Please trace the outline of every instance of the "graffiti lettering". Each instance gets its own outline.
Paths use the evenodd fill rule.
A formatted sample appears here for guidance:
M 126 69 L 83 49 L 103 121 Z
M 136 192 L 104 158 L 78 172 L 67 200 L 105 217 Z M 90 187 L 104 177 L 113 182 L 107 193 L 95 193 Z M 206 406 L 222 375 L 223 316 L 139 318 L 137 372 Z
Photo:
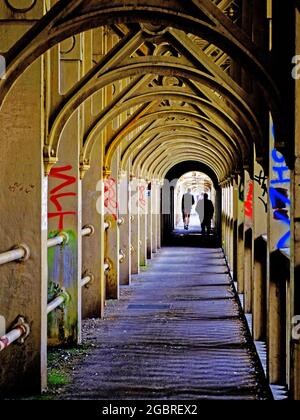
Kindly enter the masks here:
M 265 200 L 261 197 L 259 197 L 259 199 L 262 203 L 263 204 L 265 209 L 265 213 L 269 212 L 268 211 L 268 203 L 264 201 Z
M 259 174 L 254 176 L 254 181 L 258 183 L 258 184 L 261 188 L 262 192 L 262 197 L 259 197 L 259 200 L 263 203 L 265 210 L 266 214 L 268 210 L 268 204 L 266 200 L 263 198 L 267 195 L 268 191 L 267 182 L 267 177 L 265 176 L 263 171 L 261 170 Z
M 267 182 L 267 178 L 264 174 L 262 170 L 261 170 L 259 174 L 254 177 L 254 180 L 258 183 L 261 188 L 263 193 L 262 196 L 264 197 L 267 193 L 268 192 L 267 185 L 266 180 Z
M 245 216 L 249 218 L 252 218 L 253 214 L 253 183 L 251 180 L 249 183 L 249 189 L 246 201 L 245 202 Z
M 286 183 L 290 183 L 290 179 L 288 178 L 284 178 L 284 173 L 288 171 L 289 169 L 289 168 L 285 166 L 283 167 L 278 167 L 274 166 L 273 169 L 274 172 L 277 172 L 278 176 L 278 178 L 279 179 L 271 180 L 271 185 Z
M 139 197 L 138 202 L 139 205 L 142 209 L 145 208 L 146 204 L 145 193 L 146 195 L 146 187 L 142 185 L 141 184 L 138 188 L 139 193 Z
M 107 214 L 111 214 L 116 221 L 117 219 L 117 211 L 118 207 L 117 196 L 117 184 L 115 179 L 113 178 L 108 178 L 108 179 L 104 181 L 104 201 L 105 213 Z
M 56 212 L 48 212 L 48 218 L 58 218 L 58 230 L 64 230 L 64 217 L 68 215 L 75 215 L 78 213 L 71 211 L 64 211 L 62 204 L 59 200 L 65 197 L 75 197 L 77 194 L 74 192 L 62 192 L 58 194 L 57 193 L 62 190 L 76 182 L 76 178 L 63 172 L 68 172 L 72 170 L 72 166 L 68 164 L 68 166 L 53 168 L 50 173 L 48 177 L 53 178 L 60 179 L 66 181 L 53 188 L 50 192 L 50 202 L 56 207 Z
M 272 169 L 275 174 L 275 179 L 272 179 L 270 183 L 270 201 L 272 206 L 273 212 L 273 216 L 274 220 L 281 222 L 288 227 L 288 231 L 280 238 L 277 244 L 277 248 L 286 248 L 291 236 L 290 227 L 291 223 L 290 221 L 288 208 L 291 204 L 289 197 L 289 189 L 281 187 L 277 187 L 275 185 L 290 184 L 290 179 L 289 174 L 286 174 L 290 169 L 286 166 L 284 157 L 278 152 L 274 149 L 272 152 L 273 165 Z

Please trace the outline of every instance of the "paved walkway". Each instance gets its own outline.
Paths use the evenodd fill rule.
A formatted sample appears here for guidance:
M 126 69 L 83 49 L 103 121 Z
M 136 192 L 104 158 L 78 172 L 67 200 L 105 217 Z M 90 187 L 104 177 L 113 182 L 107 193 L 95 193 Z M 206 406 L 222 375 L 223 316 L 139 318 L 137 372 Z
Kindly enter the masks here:
M 143 399 L 265 399 L 268 395 L 256 357 L 248 340 L 246 327 L 230 281 L 221 251 L 217 249 L 185 248 L 168 247 L 163 249 L 150 263 L 149 267 L 133 280 L 132 286 L 123 288 L 121 301 L 109 303 L 104 320 L 92 320 L 84 322 L 85 339 L 96 346 L 90 355 L 80 363 L 73 377 L 73 383 L 61 394 L 60 399 L 98 399 L 102 400 Z

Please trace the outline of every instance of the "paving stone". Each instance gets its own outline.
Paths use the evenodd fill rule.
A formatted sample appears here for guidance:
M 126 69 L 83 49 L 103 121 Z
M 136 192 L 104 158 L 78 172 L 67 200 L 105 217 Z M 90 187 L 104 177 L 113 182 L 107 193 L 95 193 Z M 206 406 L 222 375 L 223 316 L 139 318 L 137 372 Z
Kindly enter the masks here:
M 269 391 L 252 344 L 248 335 L 246 324 L 235 294 L 221 250 L 208 248 L 166 247 L 151 261 L 147 270 L 134 277 L 131 287 L 122 288 L 120 302 L 108 302 L 104 320 L 84 320 L 84 337 L 86 341 L 95 345 L 89 356 L 78 365 L 71 384 L 59 396 L 63 399 L 124 400 L 129 399 L 144 400 L 159 399 L 164 400 L 187 399 L 246 400 L 269 399 Z

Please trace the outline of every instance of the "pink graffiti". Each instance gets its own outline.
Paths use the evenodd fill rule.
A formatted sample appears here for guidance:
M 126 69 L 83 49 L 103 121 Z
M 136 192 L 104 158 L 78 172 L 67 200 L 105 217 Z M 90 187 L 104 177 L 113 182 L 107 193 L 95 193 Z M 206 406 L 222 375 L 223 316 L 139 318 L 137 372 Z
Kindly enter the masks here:
M 110 178 L 104 181 L 104 204 L 106 212 L 114 217 L 115 220 L 117 220 L 117 211 L 118 207 L 117 196 L 117 184 L 115 179 L 114 178 Z
M 145 195 L 146 187 L 142 185 L 138 187 L 139 195 L 139 205 L 141 208 L 145 208 L 146 204 Z

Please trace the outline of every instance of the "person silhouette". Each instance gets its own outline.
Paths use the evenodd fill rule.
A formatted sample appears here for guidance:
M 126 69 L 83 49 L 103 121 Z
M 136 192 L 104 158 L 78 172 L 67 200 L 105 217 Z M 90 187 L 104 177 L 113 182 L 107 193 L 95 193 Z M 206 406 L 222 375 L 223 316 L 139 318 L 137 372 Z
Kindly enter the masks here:
M 203 236 L 207 233 L 209 235 L 211 231 L 211 221 L 213 217 L 214 213 L 214 207 L 212 201 L 208 199 L 208 194 L 204 192 L 203 198 L 198 201 L 196 208 L 196 212 L 198 213 L 200 221 Z
M 182 200 L 182 213 L 183 217 L 184 229 L 187 230 L 189 229 L 190 216 L 192 207 L 195 203 L 195 201 L 194 197 L 191 193 L 191 189 L 189 188 L 187 191 L 187 193 L 183 195 Z

